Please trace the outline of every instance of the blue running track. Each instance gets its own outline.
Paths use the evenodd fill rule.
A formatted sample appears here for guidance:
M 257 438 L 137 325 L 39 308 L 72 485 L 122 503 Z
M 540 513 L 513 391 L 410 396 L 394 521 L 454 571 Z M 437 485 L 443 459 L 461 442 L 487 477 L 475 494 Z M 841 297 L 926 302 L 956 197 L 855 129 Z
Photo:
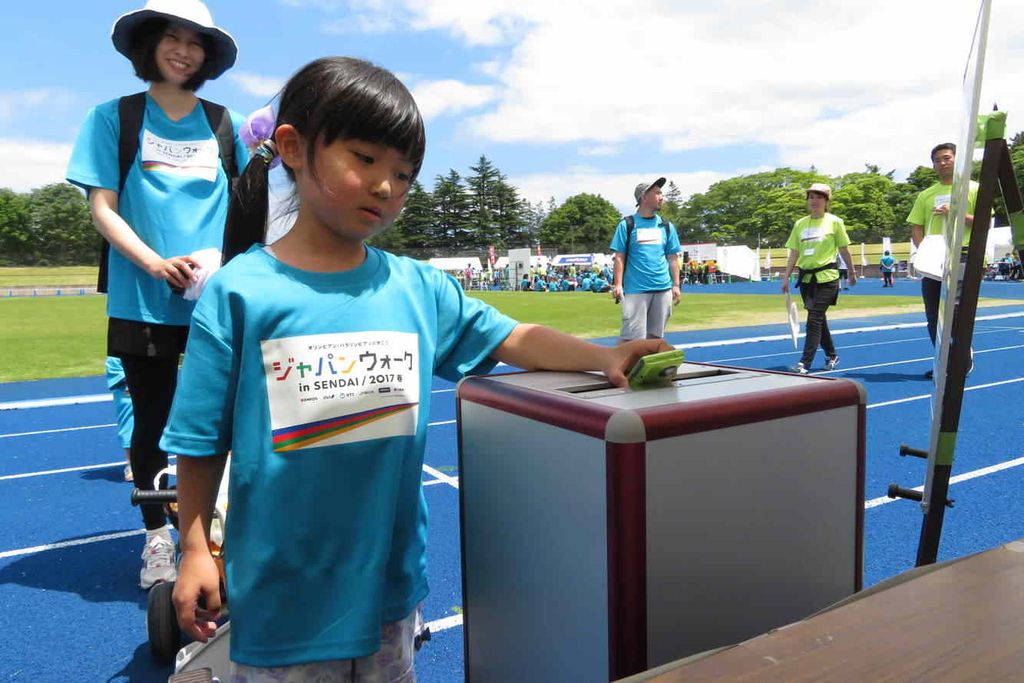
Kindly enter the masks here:
M 123 456 L 115 438 L 113 411 L 102 377 L 0 384 L 0 630 L 5 636 L 0 658 L 0 680 L 42 682 L 93 681 L 163 681 L 170 672 L 151 663 L 145 631 L 145 595 L 137 586 L 142 533 L 138 512 L 127 503 L 130 485 L 122 481 Z M 886 486 L 893 481 L 911 487 L 923 484 L 924 462 L 897 456 L 900 442 L 926 449 L 929 429 L 931 383 L 922 377 L 933 356 L 920 314 L 833 321 L 842 364 L 831 375 L 863 382 L 868 391 L 865 580 L 866 586 L 912 567 L 922 515 L 917 504 L 885 499 Z M 1015 304 L 979 310 L 974 342 L 976 369 L 968 378 L 951 493 L 957 506 L 947 512 L 939 559 L 981 551 L 1024 536 L 1024 309 Z M 462 643 L 454 397 L 452 384 L 435 380 L 424 480 L 431 510 L 430 569 L 432 591 L 423 608 L 435 635 L 417 657 L 417 671 L 421 683 L 462 681 Z M 787 369 L 797 360 L 784 324 L 671 334 L 669 341 L 686 349 L 688 360 L 767 369 Z M 764 284 L 705 287 L 697 291 L 766 292 Z M 995 295 L 1024 297 L 1024 287 L 1009 283 Z M 884 293 L 917 294 L 908 282 Z M 821 371 L 821 353 L 812 371 Z

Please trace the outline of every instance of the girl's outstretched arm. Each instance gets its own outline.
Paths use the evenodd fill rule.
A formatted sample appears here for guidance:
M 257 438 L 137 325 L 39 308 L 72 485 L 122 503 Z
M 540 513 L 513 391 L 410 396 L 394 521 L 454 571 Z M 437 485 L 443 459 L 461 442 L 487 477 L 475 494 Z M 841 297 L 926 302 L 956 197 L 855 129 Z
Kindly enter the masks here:
M 527 370 L 578 371 L 602 371 L 611 383 L 617 386 L 627 385 L 626 372 L 640 357 L 654 353 L 673 350 L 672 346 L 661 339 L 635 340 L 612 347 L 600 346 L 544 326 L 529 324 L 518 324 L 492 355 L 500 361 Z
M 221 608 L 219 573 L 209 548 L 209 536 L 215 502 L 227 455 L 205 457 L 193 457 L 177 456 L 177 481 L 181 558 L 172 598 L 181 630 L 189 636 L 205 643 L 216 631 L 216 621 Z M 205 598 L 205 608 L 199 608 L 199 597 Z

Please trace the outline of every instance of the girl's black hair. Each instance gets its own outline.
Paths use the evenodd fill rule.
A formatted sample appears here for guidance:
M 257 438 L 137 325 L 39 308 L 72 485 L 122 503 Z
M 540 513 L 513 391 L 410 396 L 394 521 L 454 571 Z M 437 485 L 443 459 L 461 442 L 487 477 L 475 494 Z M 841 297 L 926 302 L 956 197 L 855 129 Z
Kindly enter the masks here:
M 130 59 L 137 77 L 148 83 L 160 82 L 164 80 L 156 63 L 155 52 L 158 44 L 173 23 L 164 19 L 152 19 L 140 24 L 131 36 Z M 213 70 L 217 48 L 212 39 L 207 34 L 199 33 L 205 55 L 203 63 L 196 73 L 182 85 L 183 88 L 195 92 L 208 80 Z
M 309 168 L 315 173 L 316 149 L 342 139 L 356 139 L 393 148 L 402 153 L 413 166 L 412 181 L 419 174 L 425 153 L 425 129 L 419 110 L 410 92 L 391 72 L 365 61 L 347 57 L 325 57 L 309 63 L 292 76 L 281 91 L 275 128 L 283 124 L 292 125 L 308 143 L 306 152 Z M 223 255 L 225 261 L 265 239 L 268 208 L 268 162 L 254 154 L 239 179 L 231 200 L 225 232 Z M 293 170 L 283 165 L 288 177 L 294 181 Z

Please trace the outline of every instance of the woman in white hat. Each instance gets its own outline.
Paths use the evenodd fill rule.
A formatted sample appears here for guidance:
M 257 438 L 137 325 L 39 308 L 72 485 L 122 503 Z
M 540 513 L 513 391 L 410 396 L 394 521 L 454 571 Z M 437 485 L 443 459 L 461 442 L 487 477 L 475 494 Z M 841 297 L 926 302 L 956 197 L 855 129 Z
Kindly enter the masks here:
M 136 420 L 131 441 L 131 463 L 138 488 L 152 488 L 155 475 L 167 464 L 167 455 L 158 447 L 176 387 L 176 375 L 194 302 L 185 290 L 196 280 L 200 262 L 193 253 L 222 247 L 230 180 L 247 161 L 249 153 L 237 136 L 243 117 L 197 98 L 194 91 L 232 66 L 238 53 L 233 37 L 215 25 L 207 7 L 198 0 L 149 0 L 144 8 L 121 15 L 112 28 L 114 47 L 131 61 L 136 75 L 148 84 L 146 92 L 105 102 L 88 111 L 75 145 L 65 177 L 88 193 L 94 226 L 110 245 L 107 275 L 108 355 L 121 358 Z M 175 579 L 174 550 L 162 508 L 144 505 L 142 513 L 147 532 L 139 584 L 147 589 L 157 582 Z
M 840 276 L 836 258 L 841 254 L 845 263 L 853 263 L 847 247 L 850 243 L 843 220 L 828 212 L 832 189 L 825 183 L 814 183 L 805 191 L 809 215 L 797 220 L 786 244 L 789 254 L 782 285 L 782 293 L 789 293 L 791 275 L 795 268 L 798 272 L 796 281 L 807 313 L 805 343 L 802 357 L 793 368 L 793 372 L 807 375 L 820 343 L 826 355 L 825 370 L 833 370 L 838 364 L 839 358 L 829 330 L 826 315 L 828 308 L 837 303 L 840 285 Z M 856 283 L 856 272 L 850 268 L 848 281 L 851 286 Z

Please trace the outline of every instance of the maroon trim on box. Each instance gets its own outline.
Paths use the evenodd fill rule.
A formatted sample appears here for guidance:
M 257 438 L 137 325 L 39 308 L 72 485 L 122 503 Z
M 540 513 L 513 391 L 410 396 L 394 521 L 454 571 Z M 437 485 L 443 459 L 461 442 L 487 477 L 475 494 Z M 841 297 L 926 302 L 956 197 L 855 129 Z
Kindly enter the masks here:
M 648 441 L 698 432 L 705 432 L 739 425 L 765 421 L 860 404 L 860 393 L 855 383 L 839 379 L 817 378 L 795 386 L 780 388 L 769 393 L 761 391 L 718 398 L 687 404 L 682 412 L 678 405 L 647 408 L 637 411 L 644 424 Z
M 854 592 L 862 591 L 863 571 L 863 538 L 864 534 L 866 457 L 866 405 L 862 400 L 858 407 L 857 486 L 855 521 L 855 541 L 856 545 L 855 554 L 855 565 Z
M 647 670 L 647 559 L 646 536 L 646 447 L 644 443 L 626 444 L 608 443 L 606 449 L 608 588 L 609 638 L 609 677 L 613 681 Z
M 458 399 L 472 402 L 526 418 L 604 440 L 607 420 L 616 412 L 612 408 L 595 403 L 580 400 L 567 393 L 564 397 L 553 392 L 532 390 L 484 377 L 463 379 L 458 388 Z
M 463 659 L 466 682 L 469 683 L 471 679 L 471 674 L 469 652 L 469 642 L 471 631 L 468 626 L 471 611 L 468 598 L 469 592 L 466 584 L 467 570 L 465 559 L 467 557 L 465 531 L 467 527 L 465 519 L 464 483 L 460 481 L 458 489 L 460 533 L 460 551 L 461 587 L 463 618 Z M 456 399 L 457 449 L 457 470 L 460 475 L 464 470 L 461 407 L 461 402 Z

